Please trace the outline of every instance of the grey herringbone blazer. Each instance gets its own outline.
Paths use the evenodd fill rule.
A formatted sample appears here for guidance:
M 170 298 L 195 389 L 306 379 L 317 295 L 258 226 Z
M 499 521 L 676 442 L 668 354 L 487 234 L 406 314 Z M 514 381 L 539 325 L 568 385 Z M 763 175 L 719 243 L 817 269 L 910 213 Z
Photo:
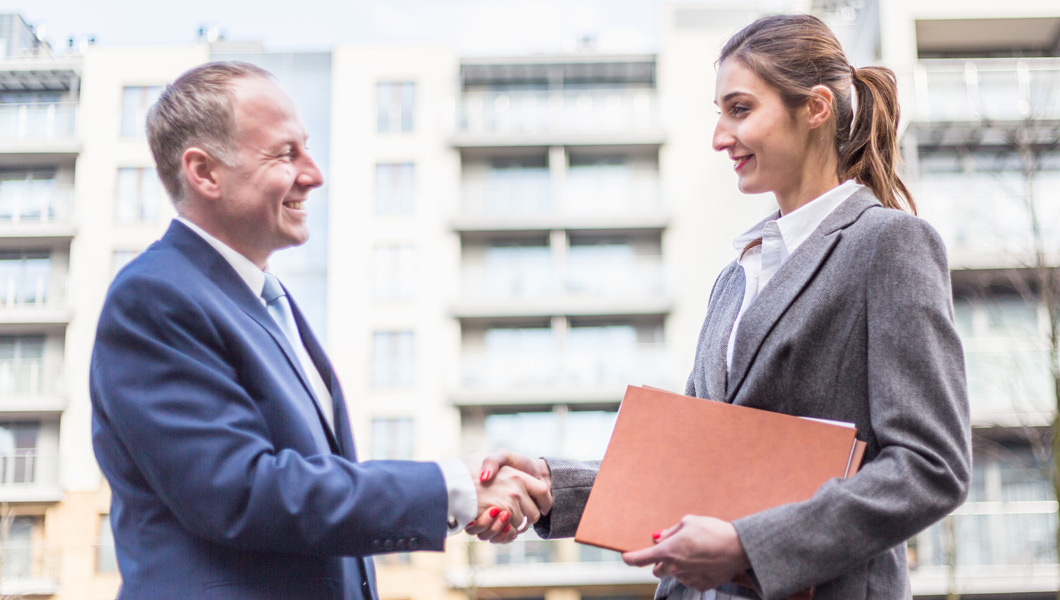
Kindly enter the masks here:
M 885 600 L 910 598 L 904 542 L 958 506 L 965 499 L 971 474 L 969 410 L 961 344 L 953 326 L 950 281 L 944 246 L 936 232 L 924 221 L 901 211 L 884 208 L 867 189 L 855 193 L 837 208 L 787 260 L 749 306 L 738 330 L 731 369 L 726 369 L 726 344 L 744 294 L 743 270 L 732 262 L 715 282 L 686 390 L 689 395 L 790 414 L 853 422 L 868 445 L 862 469 L 853 479 L 829 481 L 808 501 L 780 506 L 733 522 L 753 567 L 751 574 L 763 599 L 777 599 L 816 584 L 816 600 Z M 595 464 L 551 459 L 554 504 L 550 517 L 539 522 L 538 533 L 553 537 L 573 535 L 595 474 Z M 661 582 L 657 597 L 669 596 L 681 584 L 669 579 Z

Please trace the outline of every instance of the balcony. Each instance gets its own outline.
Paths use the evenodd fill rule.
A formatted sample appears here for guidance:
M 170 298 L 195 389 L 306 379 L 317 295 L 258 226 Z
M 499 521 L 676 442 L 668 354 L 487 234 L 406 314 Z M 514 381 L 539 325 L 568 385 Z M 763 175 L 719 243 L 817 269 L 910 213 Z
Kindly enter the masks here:
M 964 340 L 966 369 L 973 424 L 1009 427 L 1035 427 L 1046 426 L 1051 422 L 1055 407 L 1051 395 L 1051 381 L 1047 340 L 1044 335 L 1039 339 L 1027 339 L 973 338 Z
M 9 413 L 13 412 L 26 413 L 60 412 L 66 408 L 66 402 L 63 393 L 62 374 L 61 369 L 47 365 L 40 359 L 0 360 L 0 412 Z
M 461 147 L 478 147 L 607 144 L 630 145 L 660 145 L 663 139 L 658 96 L 653 88 L 615 89 L 495 91 L 465 91 L 460 103 L 457 129 L 454 144 Z
M 75 154 L 79 151 L 79 144 L 77 140 L 77 128 L 78 108 L 76 103 L 29 103 L 25 104 L 8 104 L 0 105 L 0 153 L 38 153 Z
M 17 182 L 5 181 L 0 183 L 0 238 L 24 238 L 47 239 L 69 238 L 74 235 L 73 205 L 74 189 L 72 185 L 55 185 L 50 182 Z
M 628 384 L 633 383 L 669 387 L 683 378 L 674 370 L 674 360 L 664 344 L 638 344 L 629 348 L 568 349 L 536 352 L 465 351 L 461 353 L 460 381 L 454 394 L 454 403 L 461 406 L 509 404 L 516 405 L 538 402 L 545 398 L 552 402 L 593 403 L 615 403 L 620 400 Z
M 660 256 L 644 257 L 617 262 L 593 261 L 571 261 L 563 268 L 522 268 L 506 265 L 470 265 L 463 268 L 461 294 L 454 311 L 458 318 L 576 315 L 622 315 L 661 314 L 669 312 L 672 302 L 667 294 L 663 261 Z
M 946 244 L 952 269 L 969 269 L 1009 268 L 1014 266 L 1034 264 L 1033 226 L 1036 219 L 1046 251 L 1056 252 L 1055 240 L 1060 239 L 1060 191 L 1053 182 L 1041 182 L 1034 197 L 1034 220 L 1028 198 L 1021 186 L 1008 185 L 978 177 L 965 176 L 945 181 L 918 184 L 913 188 L 920 215 L 936 227 Z M 1047 255 L 1047 260 L 1054 265 L 1060 264 L 1060 256 Z
M 42 547 L 29 544 L 21 544 L 10 542 L 0 547 L 0 596 L 7 598 L 18 598 L 34 596 L 51 596 L 58 593 L 59 549 L 52 547 Z
M 53 453 L 42 454 L 36 449 L 8 449 L 0 450 L 0 502 L 56 502 L 62 499 L 62 491 L 59 483 L 57 454 Z
M 453 224 L 455 230 L 465 232 L 485 232 L 563 229 L 663 229 L 667 222 L 658 170 L 632 170 L 605 177 L 568 177 L 567 181 L 555 194 L 548 176 L 513 181 L 472 178 L 465 179 L 460 210 Z
M 33 277 L 19 277 L 17 273 L 4 273 L 3 264 L 0 260 L 0 325 L 9 324 L 66 325 L 71 317 L 71 311 L 66 301 L 65 289 L 67 282 L 64 278 L 59 285 L 54 283 L 46 272 Z
M 1060 120 L 1060 58 L 1023 58 L 1019 59 L 923 60 L 916 65 L 913 79 L 915 102 L 912 128 L 921 133 L 918 140 L 922 144 L 964 145 L 969 144 L 1006 144 L 1010 142 L 1007 132 L 1014 128 Z M 1038 136 L 1031 135 L 1032 140 L 1051 140 L 1048 127 Z M 1029 133 L 1034 134 L 1040 127 L 1029 127 Z

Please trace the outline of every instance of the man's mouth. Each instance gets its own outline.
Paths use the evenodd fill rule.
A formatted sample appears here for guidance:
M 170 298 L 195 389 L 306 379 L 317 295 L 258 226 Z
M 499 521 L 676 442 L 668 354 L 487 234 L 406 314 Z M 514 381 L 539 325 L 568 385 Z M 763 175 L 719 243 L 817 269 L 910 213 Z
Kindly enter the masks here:
M 304 201 L 286 201 L 282 203 L 284 207 L 295 210 L 302 210 Z

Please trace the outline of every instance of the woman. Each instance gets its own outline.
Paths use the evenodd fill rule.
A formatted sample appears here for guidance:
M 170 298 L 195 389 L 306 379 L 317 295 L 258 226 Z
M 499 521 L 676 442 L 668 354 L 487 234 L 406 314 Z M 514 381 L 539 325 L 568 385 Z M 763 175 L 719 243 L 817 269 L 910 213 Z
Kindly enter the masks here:
M 721 112 L 712 145 L 733 159 L 741 192 L 775 194 L 780 209 L 736 239 L 737 259 L 721 272 L 713 288 L 686 394 L 789 414 L 853 422 L 868 445 L 863 467 L 852 479 L 828 481 L 812 498 L 728 522 L 705 516 L 688 516 L 656 536 L 655 546 L 622 556 L 630 565 L 650 565 L 662 580 L 656 597 L 699 598 L 693 590 L 724 589 L 737 598 L 780 598 L 816 586 L 816 600 L 896 599 L 910 597 L 904 542 L 958 506 L 966 496 L 970 475 L 970 429 L 961 344 L 953 327 L 949 275 L 943 244 L 933 228 L 915 216 L 914 200 L 896 173 L 898 109 L 894 73 L 879 67 L 850 67 L 834 34 L 819 19 L 803 14 L 763 17 L 733 36 L 722 50 L 717 75 L 716 102 Z M 551 480 L 554 502 L 551 514 L 536 525 L 545 537 L 572 536 L 593 479 L 596 465 L 558 460 L 530 459 L 500 452 L 483 463 L 486 478 L 505 462 Z M 483 519 L 468 530 L 485 538 L 510 539 L 513 531 Z M 729 583 L 745 571 L 755 590 Z

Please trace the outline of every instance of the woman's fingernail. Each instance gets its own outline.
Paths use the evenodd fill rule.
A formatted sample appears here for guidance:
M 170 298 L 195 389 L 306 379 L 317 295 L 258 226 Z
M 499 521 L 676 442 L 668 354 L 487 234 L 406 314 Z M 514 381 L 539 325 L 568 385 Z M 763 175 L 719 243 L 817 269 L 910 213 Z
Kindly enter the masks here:
M 500 513 L 500 521 L 502 522 L 506 522 L 508 521 L 510 517 L 510 513 L 507 511 L 503 511 L 505 512 Z
M 661 538 L 662 532 L 663 531 L 657 531 L 652 534 L 652 536 L 653 540 L 657 541 Z
M 501 532 L 502 534 L 507 533 L 511 530 L 511 525 L 509 524 L 507 524 Z
M 500 509 L 496 507 L 492 507 L 489 511 L 489 514 L 490 518 L 496 518 L 500 512 Z
M 484 482 L 490 479 L 491 474 L 491 470 L 483 470 L 480 475 L 480 481 Z

